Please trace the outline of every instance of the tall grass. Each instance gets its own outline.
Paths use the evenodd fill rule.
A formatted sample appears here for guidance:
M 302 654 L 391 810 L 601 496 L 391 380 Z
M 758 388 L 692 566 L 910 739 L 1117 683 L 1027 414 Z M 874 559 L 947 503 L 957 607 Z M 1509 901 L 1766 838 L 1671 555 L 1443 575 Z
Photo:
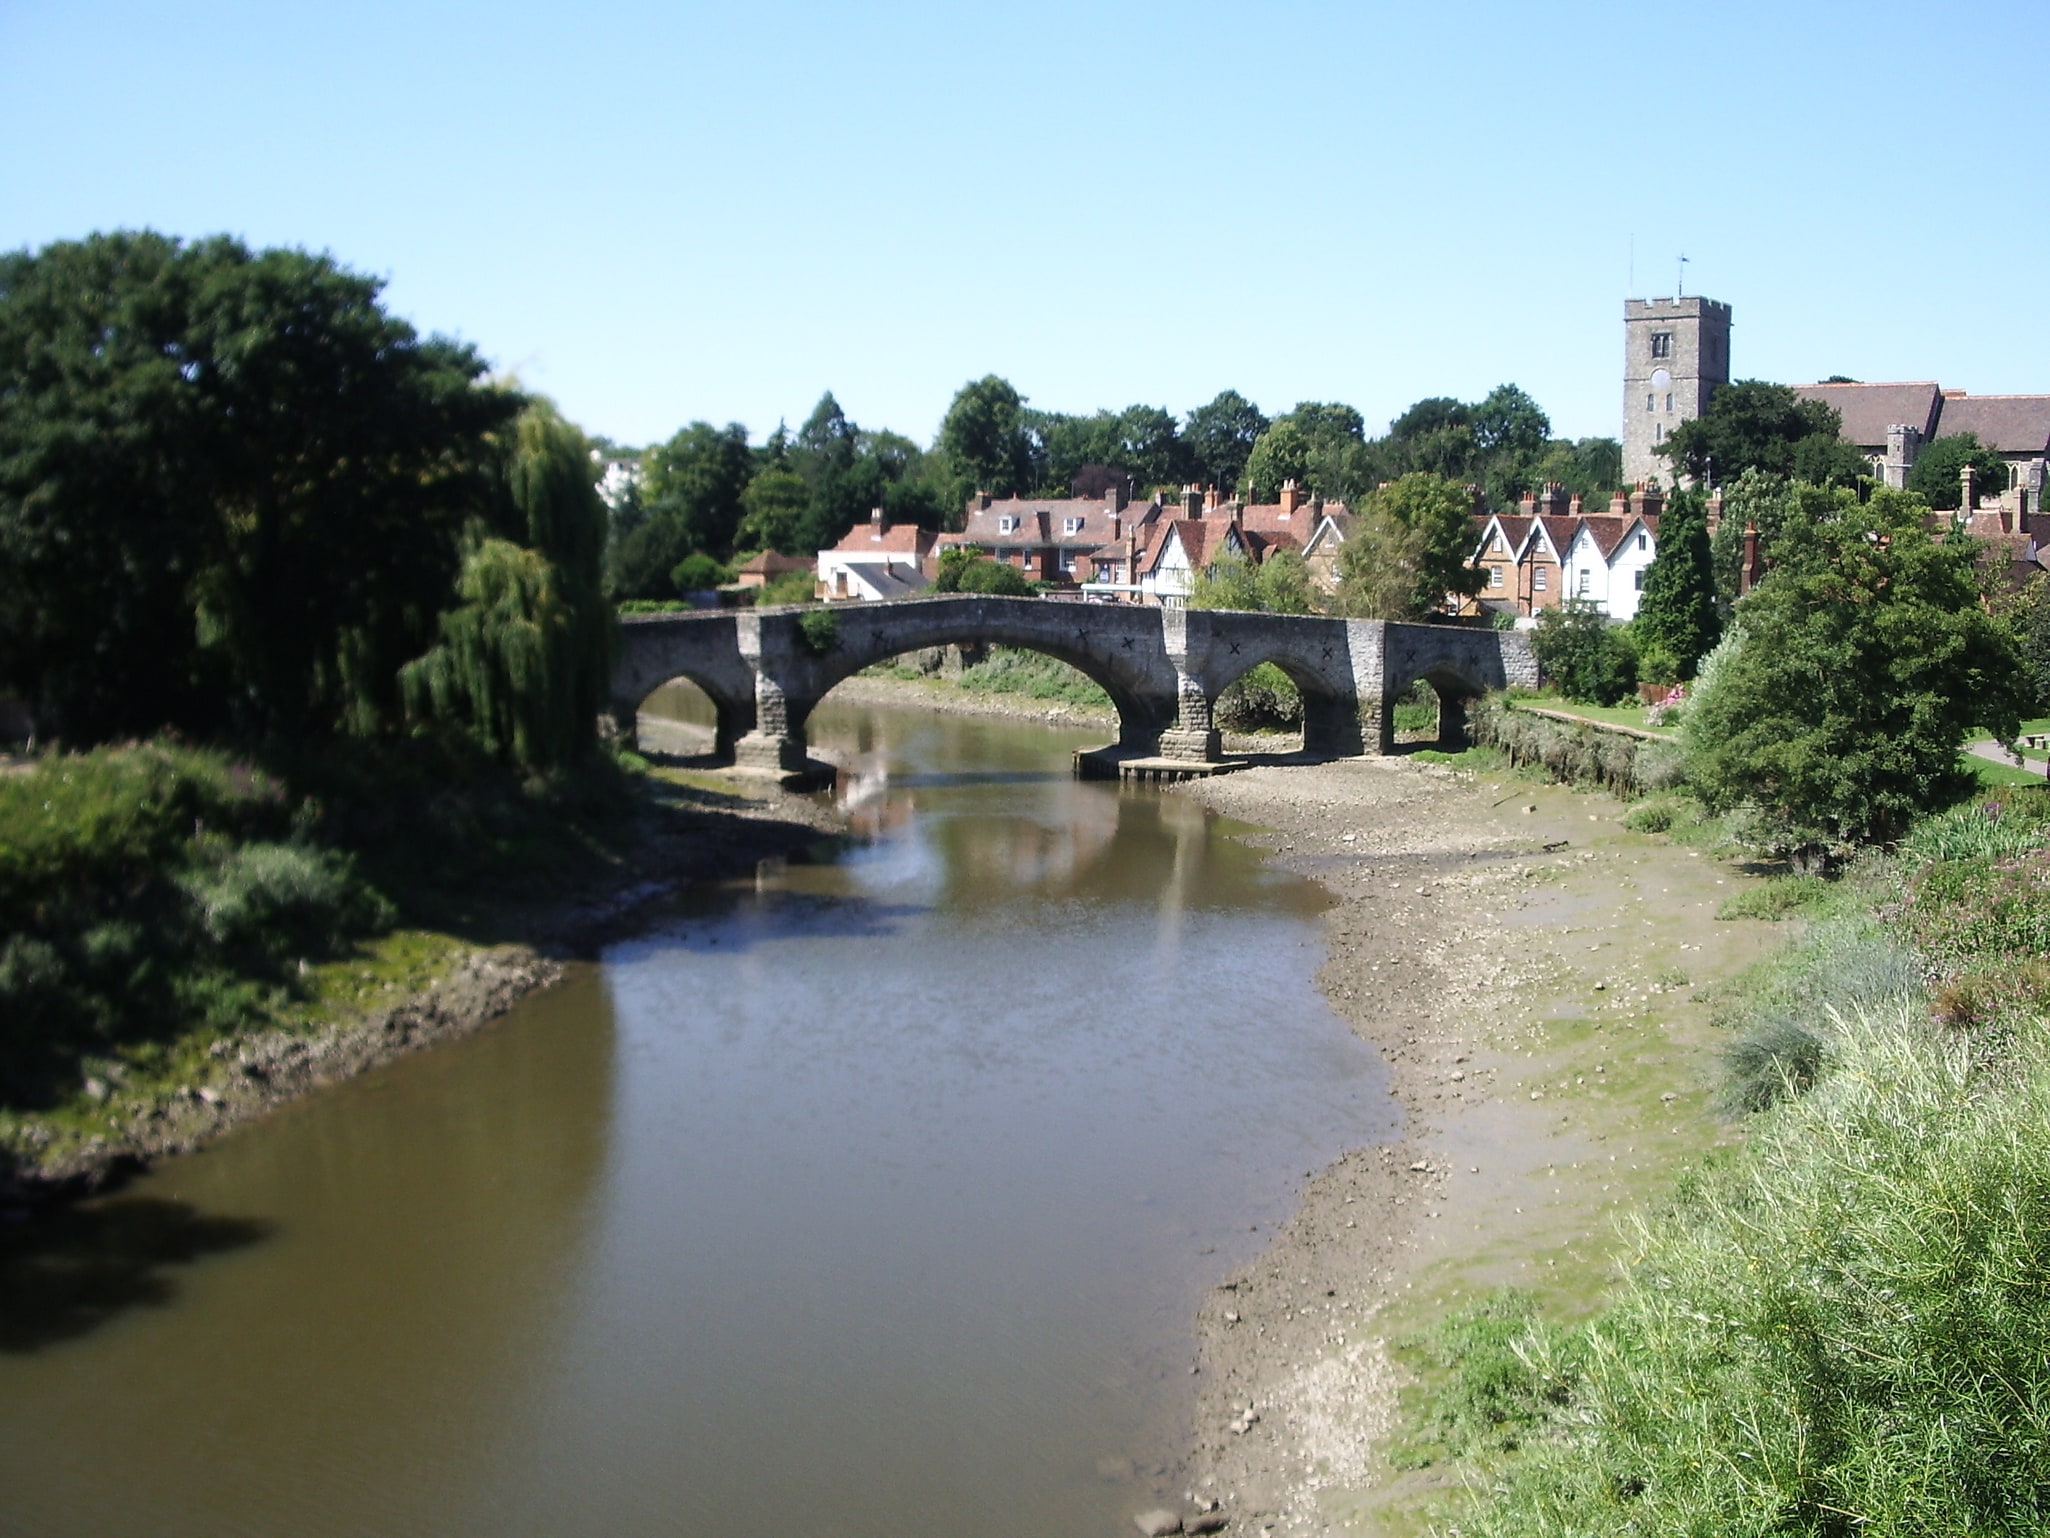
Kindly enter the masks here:
M 1891 861 L 1835 887 L 1831 913 L 1750 973 L 1716 1017 L 1728 1030 L 1726 1106 L 1747 1116 L 1747 1143 L 1686 1178 L 1669 1207 L 1631 1221 L 1619 1279 L 1603 1309 L 1585 1325 L 1563 1329 L 1531 1314 L 1439 1332 L 1451 1373 L 1418 1431 L 1466 1452 L 1473 1494 L 1455 1529 L 1466 1538 L 1518 1535 L 2017 1535 L 2050 1529 L 2050 1082 L 2050 880 L 2044 879 L 2050 803 L 1959 807 L 1916 828 Z M 1514 1438 L 1445 1434 L 1473 1422 L 1472 1405 L 1498 1412 Z
M 1693 1180 L 1668 1212 L 1636 1222 L 1614 1301 L 1581 1332 L 1530 1329 L 1517 1342 L 1535 1379 L 1571 1384 L 1551 1434 L 1494 1471 L 1495 1487 L 1457 1521 L 1461 1535 L 1516 1535 L 2017 1534 L 2042 1532 L 2050 1506 L 2050 1134 L 2050 1070 L 2038 1065 L 2011 1077 L 1992 1074 L 1964 1040 L 1933 1026 L 1911 1001 L 1832 1014 L 1828 1069 L 1813 1092 L 1756 1118 L 1748 1150 Z

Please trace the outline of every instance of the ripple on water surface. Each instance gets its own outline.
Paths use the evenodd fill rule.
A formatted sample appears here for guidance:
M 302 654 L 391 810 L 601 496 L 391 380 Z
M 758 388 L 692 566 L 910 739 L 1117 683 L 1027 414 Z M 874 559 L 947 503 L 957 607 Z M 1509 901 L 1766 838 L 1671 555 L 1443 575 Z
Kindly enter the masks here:
M 842 752 L 864 841 L 828 863 L 791 866 L 693 904 L 479 1037 L 414 1058 L 164 1168 L 98 1214 L 157 1236 L 124 1261 L 102 1237 L 101 1260 L 146 1282 L 40 1339 L 0 1337 L 0 1520 L 39 1533 L 1080 1533 L 1117 1531 L 1185 1437 L 1193 1315 L 1202 1287 L 1255 1250 L 1303 1172 L 1395 1128 L 1381 1067 L 1313 992 L 1318 891 L 1271 869 L 1188 801 L 1069 780 L 1066 739 L 1038 729 L 880 710 L 836 718 L 826 710 L 814 738 Z M 167 1243 L 181 1223 L 233 1242 Z

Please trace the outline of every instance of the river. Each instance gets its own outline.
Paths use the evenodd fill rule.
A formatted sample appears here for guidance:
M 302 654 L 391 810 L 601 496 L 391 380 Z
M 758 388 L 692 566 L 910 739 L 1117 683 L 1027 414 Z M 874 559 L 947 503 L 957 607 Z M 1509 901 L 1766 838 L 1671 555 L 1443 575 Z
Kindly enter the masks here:
M 1315 992 L 1321 890 L 1268 866 L 1219 819 L 1175 795 L 1072 780 L 1067 757 L 1092 734 L 828 701 L 812 720 L 813 743 L 848 767 L 840 788 L 860 837 L 681 904 L 487 1030 L 306 1100 L 75 1212 L 45 1234 L 37 1287 L 14 1287 L 0 1323 L 0 1533 L 33 1535 L 738 1535 L 1113 1534 L 1160 1494 L 1189 1435 L 1193 1320 L 1203 1289 L 1259 1250 L 1308 1171 L 1397 1129 L 1383 1066 Z

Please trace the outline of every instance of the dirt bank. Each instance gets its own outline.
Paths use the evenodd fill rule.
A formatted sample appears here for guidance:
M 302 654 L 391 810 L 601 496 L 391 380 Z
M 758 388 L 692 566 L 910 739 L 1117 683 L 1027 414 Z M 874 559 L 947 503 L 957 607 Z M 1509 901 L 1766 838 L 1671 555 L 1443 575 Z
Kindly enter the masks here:
M 1297 1213 L 1262 1257 L 1212 1290 L 1199 1318 L 1198 1430 L 1187 1477 L 1193 1503 L 1220 1500 L 1235 1532 L 1413 1533 L 1421 1506 L 1441 1492 L 1436 1470 L 1395 1472 L 1385 1457 L 1403 1374 L 1389 1343 L 1475 1295 L 1510 1283 L 1534 1290 L 1568 1314 L 1594 1301 L 1620 1206 L 1658 1191 L 1683 1157 L 1726 1135 L 1705 1104 L 1711 1042 L 1703 987 L 1737 972 L 1773 941 L 1770 925 L 1715 922 L 1716 908 L 1742 879 L 1716 862 L 1623 830 L 1615 800 L 1511 779 L 1490 784 L 1402 758 L 1249 771 L 1186 788 L 1215 809 L 1264 827 L 1253 839 L 1337 895 L 1318 983 L 1337 1010 L 1387 1057 L 1408 1128 L 1399 1145 L 1360 1148 L 1306 1181 Z
M 584 955 L 686 885 L 750 870 L 758 860 L 791 853 L 842 829 L 832 806 L 741 776 L 658 769 L 642 792 L 636 833 L 624 856 L 590 872 L 571 891 L 555 886 L 480 894 L 476 915 L 457 934 L 404 931 L 367 944 L 357 956 L 316 969 L 309 981 L 314 997 L 273 1026 L 214 1042 L 201 1064 L 172 1083 L 141 1083 L 115 1071 L 86 1082 L 85 1097 L 95 1134 L 83 1142 L 48 1123 L 27 1119 L 0 1153 L 0 1210 L 91 1195 L 160 1156 L 191 1151 L 230 1128 L 322 1086 L 360 1074 L 412 1049 L 472 1032 L 560 975 L 564 960 Z

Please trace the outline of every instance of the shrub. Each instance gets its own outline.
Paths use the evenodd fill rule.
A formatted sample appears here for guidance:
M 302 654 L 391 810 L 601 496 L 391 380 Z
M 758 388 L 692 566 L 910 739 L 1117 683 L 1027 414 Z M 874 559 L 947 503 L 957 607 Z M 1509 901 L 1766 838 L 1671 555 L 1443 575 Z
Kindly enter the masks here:
M 1608 705 L 1619 701 L 1636 689 L 1638 660 L 1626 628 L 1610 624 L 1600 611 L 1585 601 L 1571 600 L 1540 614 L 1532 639 L 1533 650 L 1545 674 L 1568 699 Z
M 1561 782 L 1597 784 L 1623 795 L 1672 788 L 1680 782 L 1682 760 L 1676 745 L 1517 710 L 1504 694 L 1490 694 L 1468 708 L 1468 729 L 1473 742 L 1501 749 L 1516 767 L 1535 766 Z
M 810 569 L 785 573 L 764 584 L 757 595 L 757 607 L 809 603 L 816 600 L 816 576 Z
M 816 656 L 826 656 L 838 645 L 837 616 L 829 607 L 810 608 L 800 616 L 798 621 L 801 638 L 808 649 Z
M 694 552 L 675 565 L 669 574 L 677 592 L 686 594 L 711 591 L 734 580 L 732 571 L 713 557 L 702 552 Z

